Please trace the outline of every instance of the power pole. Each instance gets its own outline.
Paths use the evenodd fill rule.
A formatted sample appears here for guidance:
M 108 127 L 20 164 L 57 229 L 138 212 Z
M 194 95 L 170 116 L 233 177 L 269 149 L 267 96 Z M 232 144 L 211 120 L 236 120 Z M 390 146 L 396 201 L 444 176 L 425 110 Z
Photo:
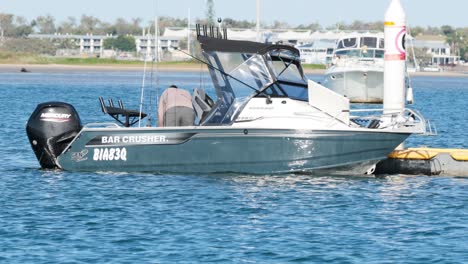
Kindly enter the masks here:
M 207 0 L 206 5 L 207 3 L 206 17 L 208 25 L 209 24 L 214 25 L 215 21 L 214 20 L 215 16 L 214 5 L 214 0 Z
M 187 37 L 187 48 L 188 54 L 191 54 L 191 23 L 191 11 L 189 7 L 188 12 L 187 32 L 188 30 Z

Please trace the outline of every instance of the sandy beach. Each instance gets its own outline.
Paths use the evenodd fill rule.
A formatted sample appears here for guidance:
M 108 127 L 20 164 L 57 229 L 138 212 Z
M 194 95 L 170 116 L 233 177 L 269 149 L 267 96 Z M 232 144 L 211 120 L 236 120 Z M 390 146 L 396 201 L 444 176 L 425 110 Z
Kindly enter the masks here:
M 105 71 L 143 71 L 143 67 L 140 65 L 76 65 L 40 64 L 0 64 L 0 73 L 16 72 L 20 72 L 23 68 L 30 72 L 34 72 L 38 73 L 43 72 L 47 73 L 56 72 L 82 72 Z M 186 64 L 182 65 L 159 65 L 157 69 L 164 71 L 198 72 L 201 69 L 206 71 L 206 67 L 195 64 L 191 65 Z M 446 71 L 442 72 L 420 72 L 410 73 L 411 76 L 458 77 L 468 77 L 468 72 L 459 72 Z M 315 74 L 320 75 L 325 73 L 325 70 L 319 69 L 304 69 L 305 74 Z

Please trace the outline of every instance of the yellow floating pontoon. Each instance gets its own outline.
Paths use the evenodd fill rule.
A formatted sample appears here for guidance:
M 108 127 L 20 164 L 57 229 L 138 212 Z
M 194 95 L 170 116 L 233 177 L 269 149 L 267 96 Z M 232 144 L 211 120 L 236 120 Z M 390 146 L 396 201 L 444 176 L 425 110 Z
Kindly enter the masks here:
M 395 159 L 401 159 L 424 160 L 428 160 L 432 159 L 438 155 L 444 153 L 449 154 L 454 160 L 459 161 L 468 161 L 468 150 L 464 149 L 451 149 L 429 148 L 410 148 L 405 150 L 396 150 L 389 154 L 388 158 Z

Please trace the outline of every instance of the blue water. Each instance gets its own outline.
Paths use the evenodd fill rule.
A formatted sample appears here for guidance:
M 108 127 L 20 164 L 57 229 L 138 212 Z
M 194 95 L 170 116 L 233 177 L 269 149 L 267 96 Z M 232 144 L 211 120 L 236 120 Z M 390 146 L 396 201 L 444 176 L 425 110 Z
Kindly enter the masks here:
M 0 73 L 0 110 L 2 122 L 0 131 L 0 263 L 197 263 L 201 262 L 232 263 L 468 263 L 468 179 L 464 178 L 393 175 L 384 178 L 364 177 L 336 177 L 300 175 L 276 175 L 260 176 L 238 175 L 174 175 L 83 173 L 38 170 L 38 164 L 28 144 L 24 129 L 27 119 L 38 103 L 53 100 L 70 102 L 77 108 L 84 123 L 112 120 L 101 113 L 97 98 L 101 96 L 123 99 L 127 107 L 138 108 L 139 92 L 142 76 L 139 72 L 84 72 L 78 73 L 34 73 L 28 74 Z M 406 146 L 420 146 L 468 148 L 467 134 L 468 78 L 412 77 L 416 102 L 414 106 L 437 125 L 439 133 L 437 137 L 410 137 Z M 209 85 L 209 78 L 196 73 L 165 72 L 161 77 L 160 84 L 166 86 L 173 83 L 190 88 Z M 322 76 L 309 76 L 317 81 Z

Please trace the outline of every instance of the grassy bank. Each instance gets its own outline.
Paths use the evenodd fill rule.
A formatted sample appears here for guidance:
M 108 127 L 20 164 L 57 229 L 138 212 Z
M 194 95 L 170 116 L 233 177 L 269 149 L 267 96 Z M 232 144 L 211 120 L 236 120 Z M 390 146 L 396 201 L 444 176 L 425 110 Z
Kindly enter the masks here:
M 64 58 L 49 56 L 42 56 L 33 54 L 23 53 L 6 52 L 0 51 L 0 64 L 22 64 L 43 65 L 52 64 L 65 65 L 88 66 L 143 66 L 144 62 L 137 60 L 120 60 L 104 58 Z M 169 62 L 160 62 L 158 65 L 172 67 L 192 67 L 199 64 L 197 61 L 171 61 Z M 303 64 L 303 68 L 306 70 L 321 70 L 325 69 L 325 65 L 313 64 Z
M 318 64 L 302 64 L 302 66 L 304 69 L 305 70 L 324 70 L 326 69 L 326 65 Z
M 42 65 L 47 65 L 51 64 L 62 65 L 85 66 L 143 66 L 144 62 L 137 60 L 120 60 L 105 58 L 64 58 L 49 56 L 42 56 L 33 54 L 23 53 L 6 52 L 0 51 L 0 64 L 19 64 Z M 179 61 L 175 62 L 160 62 L 159 64 L 164 66 L 185 67 L 197 65 L 198 63 L 194 61 Z

